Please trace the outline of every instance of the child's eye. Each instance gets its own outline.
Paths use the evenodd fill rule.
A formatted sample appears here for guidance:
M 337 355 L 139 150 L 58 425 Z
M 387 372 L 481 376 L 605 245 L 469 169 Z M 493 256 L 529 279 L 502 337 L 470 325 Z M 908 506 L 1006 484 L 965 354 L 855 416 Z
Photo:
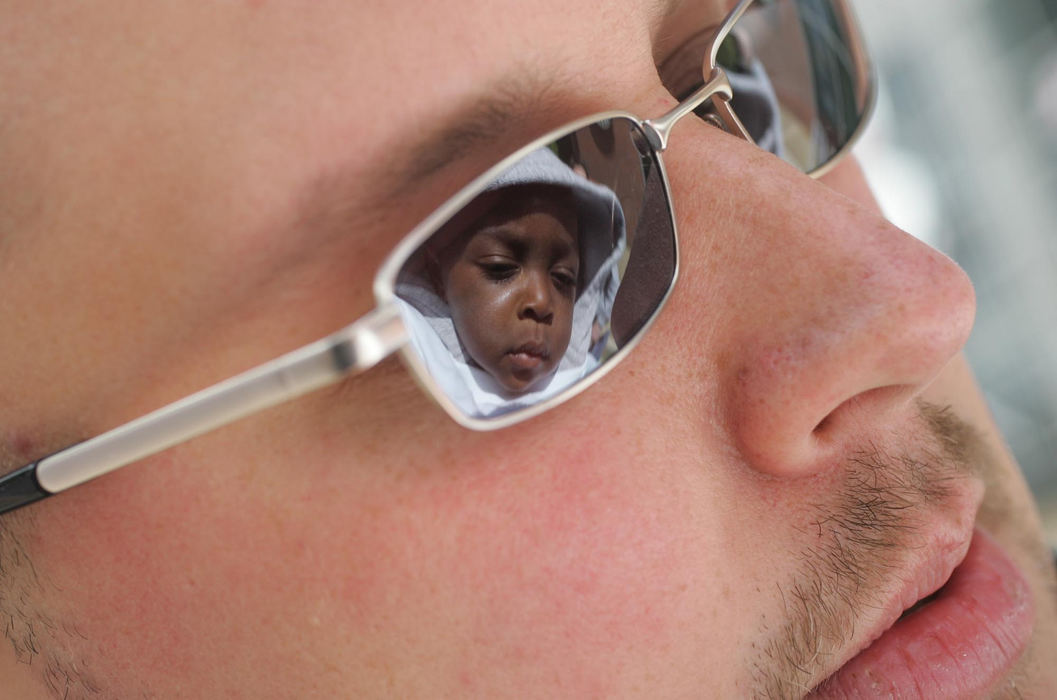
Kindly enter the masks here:
M 519 267 L 517 264 L 506 260 L 485 260 L 478 263 L 486 278 L 495 281 L 501 281 L 509 279 L 517 274 Z
M 557 287 L 563 291 L 569 291 L 575 288 L 577 281 L 577 277 L 575 272 L 562 268 L 552 270 L 551 275 Z

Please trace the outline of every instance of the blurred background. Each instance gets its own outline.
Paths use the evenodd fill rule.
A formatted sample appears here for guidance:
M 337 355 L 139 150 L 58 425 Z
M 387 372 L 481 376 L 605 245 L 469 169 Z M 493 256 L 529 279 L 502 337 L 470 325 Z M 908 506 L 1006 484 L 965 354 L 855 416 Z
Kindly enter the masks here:
M 880 89 L 876 115 L 857 152 L 888 217 L 901 227 L 949 254 L 967 270 L 977 289 L 978 317 L 967 351 L 998 422 L 1038 496 L 1052 543 L 1057 544 L 1057 0 L 854 0 L 879 77 Z

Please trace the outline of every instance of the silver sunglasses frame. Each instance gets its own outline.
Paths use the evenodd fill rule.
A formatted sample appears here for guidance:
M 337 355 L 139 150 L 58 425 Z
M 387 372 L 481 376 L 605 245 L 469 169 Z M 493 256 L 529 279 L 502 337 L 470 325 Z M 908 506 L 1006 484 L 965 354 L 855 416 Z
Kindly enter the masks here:
M 828 0 L 830 5 L 835 11 L 849 41 L 847 46 L 851 55 L 851 66 L 856 84 L 863 87 L 864 93 L 860 96 L 863 102 L 859 123 L 850 137 L 829 158 L 806 173 L 816 180 L 831 171 L 841 160 L 845 158 L 861 137 L 874 112 L 877 98 L 877 82 L 874 64 L 870 61 L 862 38 L 863 34 L 849 0 Z M 712 74 L 723 69 L 717 64 L 721 44 L 731 33 L 734 27 L 756 0 L 741 0 L 714 33 L 706 49 L 707 71 Z M 713 100 L 712 107 L 727 132 L 752 142 L 752 137 L 734 111 L 729 100 Z
M 623 111 L 610 111 L 592 115 L 567 124 L 533 141 L 493 166 L 430 215 L 402 240 L 382 264 L 375 278 L 374 291 L 379 309 L 395 307 L 395 285 L 400 270 L 417 249 L 459 211 L 485 190 L 492 181 L 529 154 L 585 127 L 601 122 L 619 120 L 631 122 L 651 144 L 656 132 L 649 122 Z M 404 360 L 412 369 L 412 374 L 424 390 L 458 423 L 473 430 L 486 431 L 504 428 L 540 414 L 572 398 L 603 377 L 630 352 L 653 323 L 669 297 L 678 277 L 678 236 L 671 204 L 671 195 L 660 149 L 653 149 L 663 188 L 672 233 L 675 257 L 672 276 L 665 294 L 647 320 L 621 348 L 590 373 L 562 391 L 538 403 L 489 418 L 476 418 L 465 413 L 451 401 L 433 378 L 420 357 L 406 341 L 399 349 Z
M 741 0 L 717 31 L 708 51 L 703 69 L 710 79 L 666 114 L 646 121 L 624 111 L 610 111 L 585 117 L 545 134 L 508 156 L 452 196 L 401 240 L 378 269 L 373 286 L 377 307 L 353 323 L 328 336 L 85 441 L 66 448 L 0 477 L 0 514 L 73 487 L 262 410 L 290 400 L 365 371 L 398 351 L 418 383 L 457 423 L 474 430 L 496 430 L 532 418 L 572 398 L 602 378 L 638 344 L 655 321 L 670 296 L 678 277 L 678 234 L 663 157 L 673 125 L 709 100 L 728 131 L 747 140 L 752 140 L 728 104 L 733 94 L 724 71 L 715 64 L 719 45 L 754 0 Z M 583 127 L 605 120 L 629 120 L 642 132 L 653 149 L 671 221 L 675 258 L 672 277 L 663 298 L 641 328 L 613 356 L 585 378 L 540 403 L 486 420 L 467 416 L 446 397 L 411 346 L 395 300 L 395 282 L 400 269 L 419 246 L 506 169 L 530 153 Z M 846 0 L 829 0 L 847 21 L 853 52 L 862 57 L 861 64 L 870 95 L 858 129 L 840 151 L 809 175 L 816 178 L 831 168 L 859 137 L 873 107 L 873 75 L 862 49 L 859 29 Z

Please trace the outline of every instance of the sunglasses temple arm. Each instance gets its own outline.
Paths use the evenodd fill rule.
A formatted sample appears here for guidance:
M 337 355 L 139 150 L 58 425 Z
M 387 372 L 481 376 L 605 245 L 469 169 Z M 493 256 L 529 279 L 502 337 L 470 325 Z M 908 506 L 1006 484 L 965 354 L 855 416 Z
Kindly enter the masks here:
M 244 417 L 367 370 L 407 342 L 407 334 L 395 304 L 389 304 L 374 311 L 337 333 L 187 397 L 100 435 L 62 450 L 0 478 L 0 514 L 62 491 Z

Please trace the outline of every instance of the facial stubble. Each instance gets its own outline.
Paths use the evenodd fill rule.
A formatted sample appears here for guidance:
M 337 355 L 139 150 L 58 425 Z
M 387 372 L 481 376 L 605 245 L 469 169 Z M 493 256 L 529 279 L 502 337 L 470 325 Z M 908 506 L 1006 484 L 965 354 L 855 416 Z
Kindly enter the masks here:
M 946 507 L 958 485 L 978 476 L 993 458 L 977 432 L 948 409 L 918 402 L 922 436 L 899 450 L 871 443 L 846 458 L 839 492 L 834 497 L 811 505 L 807 526 L 800 528 L 804 545 L 796 556 L 798 567 L 792 578 L 773 585 L 783 604 L 784 622 L 774 630 L 766 626 L 765 642 L 749 664 L 755 697 L 801 698 L 819 682 L 819 674 L 832 667 L 834 657 L 844 651 L 860 631 L 863 611 L 885 606 L 884 585 L 897 577 L 907 551 L 919 542 L 926 515 Z

